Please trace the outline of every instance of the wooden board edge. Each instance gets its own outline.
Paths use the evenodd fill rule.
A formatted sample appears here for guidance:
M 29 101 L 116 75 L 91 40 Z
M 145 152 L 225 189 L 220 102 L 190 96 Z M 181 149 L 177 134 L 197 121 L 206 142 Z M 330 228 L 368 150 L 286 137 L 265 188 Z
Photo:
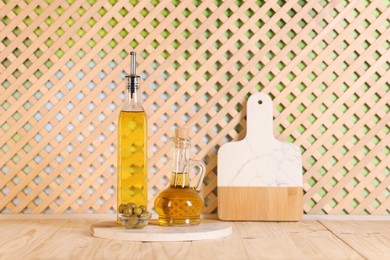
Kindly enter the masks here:
M 218 218 L 225 221 L 300 221 L 303 215 L 303 187 L 228 187 L 218 186 Z

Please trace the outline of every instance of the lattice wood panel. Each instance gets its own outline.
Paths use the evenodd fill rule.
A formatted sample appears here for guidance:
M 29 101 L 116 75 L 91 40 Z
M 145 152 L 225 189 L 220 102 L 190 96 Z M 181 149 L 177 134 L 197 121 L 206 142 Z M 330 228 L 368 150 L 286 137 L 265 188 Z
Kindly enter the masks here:
M 303 155 L 305 200 L 304 211 L 311 214 L 390 214 L 389 110 L 390 4 L 388 0 L 366 1 L 164 1 L 30 0 L 18 1 L 2 0 L 0 4 L 0 134 L 0 210 L 4 213 L 35 212 L 113 212 L 116 199 L 116 121 L 123 99 L 123 79 L 129 65 L 128 53 L 134 49 L 139 53 L 139 68 L 142 73 L 144 106 L 149 116 L 149 165 L 150 207 L 156 194 L 166 186 L 169 175 L 169 139 L 175 126 L 192 127 L 193 157 L 205 160 L 208 172 L 202 187 L 207 207 L 205 212 L 217 211 L 216 168 L 216 152 L 224 142 L 242 139 L 245 134 L 245 102 L 250 94 L 261 90 L 273 96 L 275 113 L 275 134 L 280 139 L 299 144 Z

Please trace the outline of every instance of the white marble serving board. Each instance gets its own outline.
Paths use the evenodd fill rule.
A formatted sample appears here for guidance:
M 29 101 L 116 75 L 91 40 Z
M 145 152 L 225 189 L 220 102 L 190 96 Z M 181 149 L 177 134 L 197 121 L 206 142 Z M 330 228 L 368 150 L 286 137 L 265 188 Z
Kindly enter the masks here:
M 113 221 L 109 222 L 103 222 L 92 225 L 90 230 L 92 235 L 96 237 L 102 238 L 133 241 L 146 241 L 150 242 L 165 241 L 187 241 L 204 240 L 221 238 L 229 236 L 232 232 L 232 223 L 213 220 L 203 220 L 199 225 L 181 226 L 175 226 L 163 227 L 152 221 L 144 229 L 127 229 Z
M 273 104 L 271 98 L 267 95 L 263 93 L 257 93 L 250 96 L 247 105 L 247 131 L 246 136 L 243 140 L 224 144 L 218 151 L 218 176 L 217 178 L 218 186 L 227 187 L 303 187 L 302 164 L 301 154 L 299 147 L 293 144 L 279 141 L 275 139 L 273 132 Z

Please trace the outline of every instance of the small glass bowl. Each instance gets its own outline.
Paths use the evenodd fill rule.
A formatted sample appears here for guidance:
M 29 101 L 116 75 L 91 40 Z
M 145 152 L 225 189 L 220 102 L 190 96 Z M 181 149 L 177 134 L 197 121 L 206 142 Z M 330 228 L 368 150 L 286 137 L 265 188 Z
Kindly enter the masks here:
M 120 221 L 121 225 L 129 229 L 133 229 L 133 228 L 137 229 L 141 229 L 147 226 L 148 223 L 151 218 L 152 214 L 153 213 L 148 212 L 147 213 L 143 213 L 139 215 L 132 215 L 118 214 L 118 217 Z

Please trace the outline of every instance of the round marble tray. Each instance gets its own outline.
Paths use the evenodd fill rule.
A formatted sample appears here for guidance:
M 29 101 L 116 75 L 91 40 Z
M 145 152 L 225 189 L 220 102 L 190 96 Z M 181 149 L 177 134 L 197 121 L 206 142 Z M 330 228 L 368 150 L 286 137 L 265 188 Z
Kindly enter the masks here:
M 213 220 L 203 220 L 199 225 L 171 227 L 161 227 L 153 220 L 143 229 L 127 229 L 121 226 L 114 221 L 106 222 L 102 222 L 91 225 L 90 230 L 91 234 L 96 237 L 102 238 L 133 241 L 185 241 L 204 240 L 222 238 L 228 236 L 232 233 L 232 223 Z

